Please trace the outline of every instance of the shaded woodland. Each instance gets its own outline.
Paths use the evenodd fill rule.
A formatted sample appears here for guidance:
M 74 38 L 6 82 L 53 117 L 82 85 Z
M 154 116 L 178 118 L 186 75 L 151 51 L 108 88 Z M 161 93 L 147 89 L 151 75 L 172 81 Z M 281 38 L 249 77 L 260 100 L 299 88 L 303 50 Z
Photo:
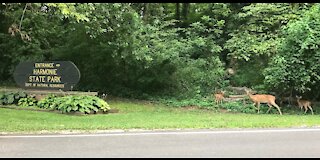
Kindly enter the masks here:
M 300 95 L 311 100 L 320 100 L 320 94 L 320 5 L 316 3 L 0 3 L 0 84 L 8 86 L 15 84 L 13 80 L 13 72 L 18 63 L 24 61 L 73 61 L 81 72 L 81 79 L 75 89 L 81 91 L 98 91 L 121 97 L 148 99 L 156 97 L 174 97 L 178 99 L 199 98 L 208 96 L 217 91 L 222 90 L 230 86 L 251 88 L 262 93 L 273 93 L 278 96 Z

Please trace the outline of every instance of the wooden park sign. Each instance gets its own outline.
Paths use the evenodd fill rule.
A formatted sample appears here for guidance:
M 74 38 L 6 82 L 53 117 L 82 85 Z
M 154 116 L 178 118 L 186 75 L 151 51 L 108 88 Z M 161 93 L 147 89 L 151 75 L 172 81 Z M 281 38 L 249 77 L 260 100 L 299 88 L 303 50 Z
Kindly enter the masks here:
M 21 87 L 27 89 L 32 89 L 53 90 L 58 90 L 60 89 L 64 91 L 72 90 L 75 85 L 79 82 L 80 78 L 80 71 L 73 62 L 69 61 L 46 61 L 44 62 L 23 62 L 19 63 L 15 69 L 14 74 L 14 79 L 17 84 Z

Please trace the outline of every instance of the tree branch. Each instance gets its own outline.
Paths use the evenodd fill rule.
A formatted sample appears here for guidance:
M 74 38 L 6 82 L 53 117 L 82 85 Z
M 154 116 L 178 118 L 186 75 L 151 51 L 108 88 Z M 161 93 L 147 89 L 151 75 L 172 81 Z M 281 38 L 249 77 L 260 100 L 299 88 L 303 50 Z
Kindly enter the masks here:
M 27 2 L 24 8 L 23 13 L 20 20 L 19 29 L 21 32 L 21 27 L 23 18 L 28 4 Z

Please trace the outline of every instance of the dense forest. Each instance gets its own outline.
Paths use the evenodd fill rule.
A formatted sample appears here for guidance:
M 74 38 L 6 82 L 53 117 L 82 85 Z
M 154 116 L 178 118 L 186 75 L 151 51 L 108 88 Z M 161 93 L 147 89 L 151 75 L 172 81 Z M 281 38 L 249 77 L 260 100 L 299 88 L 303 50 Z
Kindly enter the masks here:
M 73 61 L 81 72 L 81 78 L 75 89 L 82 91 L 98 91 L 117 96 L 147 99 L 151 97 L 174 97 L 178 99 L 185 99 L 197 97 L 206 97 L 217 91 L 222 90 L 229 86 L 245 86 L 261 92 L 275 93 L 277 95 L 293 95 L 298 94 L 313 100 L 320 100 L 320 5 L 316 3 L 0 3 L 0 85 L 14 85 L 13 72 L 18 63 L 24 61 Z

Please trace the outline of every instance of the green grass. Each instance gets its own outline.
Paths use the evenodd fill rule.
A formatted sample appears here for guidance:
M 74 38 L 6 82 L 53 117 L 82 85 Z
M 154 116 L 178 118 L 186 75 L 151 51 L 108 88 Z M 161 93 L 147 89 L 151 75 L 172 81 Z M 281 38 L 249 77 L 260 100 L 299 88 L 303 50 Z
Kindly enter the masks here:
M 211 110 L 199 109 L 195 109 L 189 110 L 181 108 L 170 107 L 159 105 L 151 104 L 147 102 L 113 99 L 108 101 L 112 109 L 119 109 L 118 113 L 87 115 L 78 116 L 74 115 L 68 115 L 56 113 L 0 108 L 0 132 L 5 133 L 29 133 L 41 131 L 54 132 L 68 130 L 93 131 L 91 130 L 132 129 L 188 129 L 192 128 L 197 129 L 222 128 L 267 128 L 290 127 L 309 127 L 320 126 L 320 115 L 303 114 L 297 115 L 284 113 L 282 116 L 276 113 L 274 114 L 267 114 L 223 113 Z

